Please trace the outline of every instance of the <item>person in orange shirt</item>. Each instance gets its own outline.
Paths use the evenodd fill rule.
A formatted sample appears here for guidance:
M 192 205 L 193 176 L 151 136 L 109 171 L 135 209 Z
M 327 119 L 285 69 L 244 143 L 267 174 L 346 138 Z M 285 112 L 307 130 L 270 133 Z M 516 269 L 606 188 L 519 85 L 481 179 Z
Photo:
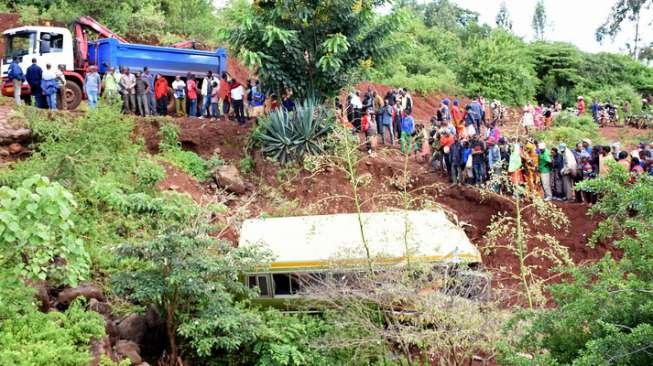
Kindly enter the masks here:
M 159 115 L 163 115 L 163 116 L 167 115 L 168 103 L 168 99 L 169 85 L 166 79 L 161 74 L 157 74 L 155 80 L 155 85 L 154 89 L 155 96 L 157 103 L 157 107 Z
M 229 113 L 230 109 L 230 101 L 229 97 L 230 95 L 231 87 L 227 79 L 228 76 L 227 73 L 223 73 L 219 82 L 218 103 L 218 110 L 222 105 L 223 114 L 226 118 Z

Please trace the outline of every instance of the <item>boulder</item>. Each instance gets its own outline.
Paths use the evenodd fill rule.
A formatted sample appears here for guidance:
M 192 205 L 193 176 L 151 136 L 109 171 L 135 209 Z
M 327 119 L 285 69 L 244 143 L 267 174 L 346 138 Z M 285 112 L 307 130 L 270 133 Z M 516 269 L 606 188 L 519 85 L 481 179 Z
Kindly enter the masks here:
M 109 316 L 110 315 L 112 310 L 110 305 L 109 304 L 105 302 L 101 302 L 94 298 L 93 298 L 89 301 L 88 305 L 88 309 L 92 311 L 94 311 L 100 314 L 105 316 Z
M 246 186 L 245 182 L 240 174 L 239 170 L 233 165 L 225 165 L 219 167 L 215 170 L 213 175 L 217 185 L 222 188 L 226 189 L 226 190 L 236 194 L 244 194 L 246 191 Z
M 8 150 L 10 154 L 15 155 L 20 153 L 23 151 L 23 147 L 21 144 L 17 143 L 13 143 L 9 145 Z
M 111 358 L 112 356 L 112 349 L 110 341 L 108 335 L 99 340 L 92 339 L 90 343 L 90 348 L 91 354 L 93 358 L 89 365 L 92 366 L 99 366 L 101 363 L 102 355 Z
M 18 127 L 11 127 L 8 123 L 4 123 L 0 121 L 0 144 L 6 145 L 27 140 L 31 135 L 31 130 L 22 126 Z
M 48 286 L 46 281 L 27 281 L 27 284 L 34 288 L 36 291 L 35 296 L 39 302 L 39 310 L 43 312 L 47 312 L 51 308 L 53 304 L 48 291 Z
M 132 365 L 137 365 L 142 363 L 143 361 L 140 355 L 140 349 L 138 345 L 134 342 L 126 340 L 121 340 L 116 343 L 115 349 L 115 353 L 123 359 L 128 358 Z
M 147 324 L 147 320 L 144 316 L 137 314 L 131 314 L 126 317 L 121 321 L 117 325 L 119 337 L 120 339 L 132 341 L 137 343 L 141 343 L 146 333 L 148 328 Z
M 81 296 L 87 299 L 91 299 L 93 298 L 101 302 L 105 302 L 105 298 L 103 294 L 101 289 L 94 285 L 89 283 L 83 283 L 76 287 L 68 288 L 59 293 L 57 300 L 58 303 L 67 306 L 77 298 Z

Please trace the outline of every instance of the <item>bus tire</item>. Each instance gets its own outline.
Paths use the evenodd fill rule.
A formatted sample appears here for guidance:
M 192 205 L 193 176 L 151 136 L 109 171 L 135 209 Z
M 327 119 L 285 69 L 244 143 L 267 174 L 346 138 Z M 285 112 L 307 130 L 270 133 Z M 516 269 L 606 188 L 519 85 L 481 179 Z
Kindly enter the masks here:
M 75 82 L 71 80 L 67 80 L 65 87 L 65 92 L 64 97 L 66 98 L 67 106 L 67 110 L 73 110 L 77 108 L 81 102 L 82 98 L 82 91 L 80 86 Z

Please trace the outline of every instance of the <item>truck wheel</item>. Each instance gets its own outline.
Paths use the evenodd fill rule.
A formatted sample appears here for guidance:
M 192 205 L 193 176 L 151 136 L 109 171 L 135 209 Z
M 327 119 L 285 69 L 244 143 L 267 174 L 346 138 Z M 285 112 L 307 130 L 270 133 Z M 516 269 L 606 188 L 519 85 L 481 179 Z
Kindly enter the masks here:
M 176 116 L 176 107 L 174 95 L 174 92 L 172 88 L 168 88 L 168 103 L 167 107 L 168 115 L 171 116 Z
M 73 110 L 77 108 L 81 102 L 82 98 L 82 91 L 79 85 L 71 80 L 67 80 L 65 87 L 65 93 L 64 97 L 66 98 L 67 108 L 69 110 Z

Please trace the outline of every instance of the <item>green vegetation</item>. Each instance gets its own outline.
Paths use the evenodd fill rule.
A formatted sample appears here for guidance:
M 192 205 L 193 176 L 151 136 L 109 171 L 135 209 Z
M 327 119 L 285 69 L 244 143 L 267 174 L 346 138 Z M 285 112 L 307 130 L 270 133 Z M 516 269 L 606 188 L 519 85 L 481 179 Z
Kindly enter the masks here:
M 645 174 L 629 184 L 630 176 L 619 164 L 611 164 L 611 173 L 606 177 L 582 182 L 583 188 L 596 192 L 603 198 L 590 211 L 608 216 L 595 233 L 594 239 L 605 239 L 617 233 L 620 238 L 613 243 L 624 251 L 622 260 L 607 256 L 597 263 L 578 267 L 567 267 L 564 272 L 574 280 L 551 286 L 552 298 L 557 306 L 534 314 L 520 346 L 538 357 L 534 362 L 513 354 L 505 364 L 524 365 L 538 364 L 551 365 L 645 365 L 653 363 L 653 358 L 649 350 L 652 346 L 653 333 L 651 309 L 653 305 L 653 253 L 650 244 L 653 239 L 653 207 L 650 203 L 653 198 L 653 179 Z
M 282 165 L 291 162 L 301 162 L 305 156 L 324 153 L 324 140 L 332 129 L 335 122 L 333 112 L 324 106 L 308 100 L 301 105 L 298 105 L 293 113 L 289 113 L 283 110 L 277 110 L 272 112 L 267 116 L 259 120 L 260 128 L 253 136 L 260 144 L 265 155 L 279 161 Z
M 28 366 L 47 366 L 55 364 L 65 366 L 87 366 L 91 358 L 89 347 L 90 340 L 94 338 L 98 339 L 105 335 L 104 320 L 99 314 L 85 311 L 82 303 L 78 302 L 73 303 L 65 312 L 56 312 L 44 313 L 38 310 L 34 304 L 34 289 L 25 286 L 16 276 L 0 268 L 0 364 L 5 365 Z
M 542 132 L 536 132 L 535 137 L 540 141 L 545 142 L 551 146 L 556 146 L 560 143 L 565 143 L 567 146 L 572 147 L 582 140 L 587 138 L 596 144 L 600 144 L 606 141 L 601 137 L 597 124 L 592 120 L 591 116 L 585 116 L 579 117 L 569 112 L 562 112 L 556 119 L 555 126 L 548 129 Z
M 191 151 L 182 150 L 181 144 L 178 140 L 179 127 L 173 123 L 170 122 L 163 125 L 160 130 L 161 140 L 159 145 L 161 152 L 159 156 L 161 160 L 168 162 L 188 174 L 194 177 L 200 181 L 204 181 L 210 178 L 213 170 L 219 166 L 223 165 L 224 161 L 216 153 L 208 161 Z

